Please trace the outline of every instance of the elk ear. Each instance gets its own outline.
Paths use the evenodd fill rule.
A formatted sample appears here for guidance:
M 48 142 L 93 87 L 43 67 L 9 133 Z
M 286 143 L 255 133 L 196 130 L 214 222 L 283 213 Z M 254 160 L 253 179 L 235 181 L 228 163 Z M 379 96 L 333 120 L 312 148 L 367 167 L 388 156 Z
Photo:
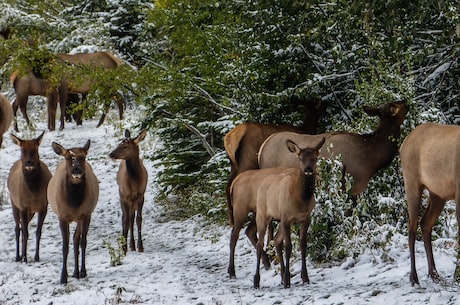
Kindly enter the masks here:
M 389 108 L 390 115 L 392 116 L 396 116 L 400 110 L 400 108 L 397 104 L 393 103 L 392 103 Z
M 37 141 L 39 145 L 41 144 L 43 137 L 45 133 L 45 131 L 43 131 L 35 140 Z
M 131 140 L 129 139 L 131 139 L 131 135 L 129 130 L 127 128 L 125 131 L 125 139 Z
M 364 106 L 363 108 L 364 112 L 370 116 L 380 116 L 381 114 L 381 110 L 380 108 L 376 108 L 368 106 Z
M 137 144 L 143 140 L 144 140 L 144 139 L 146 135 L 146 130 L 144 130 L 133 140 L 135 144 Z
M 289 140 L 286 140 L 286 145 L 290 152 L 293 153 L 299 154 L 300 150 L 300 149 L 296 143 L 291 140 L 287 139 Z
M 91 143 L 90 139 L 88 139 L 83 148 L 85 151 L 89 151 L 88 150 L 90 146 L 90 142 Z
M 16 145 L 20 146 L 20 145 L 22 141 L 21 139 L 16 136 L 12 134 L 10 134 L 10 136 L 13 141 Z
M 52 147 L 55 153 L 62 156 L 65 156 L 66 152 L 66 149 L 61 145 L 55 142 L 52 142 Z
M 326 139 L 324 136 L 319 143 L 315 146 L 315 149 L 318 150 L 324 145 Z

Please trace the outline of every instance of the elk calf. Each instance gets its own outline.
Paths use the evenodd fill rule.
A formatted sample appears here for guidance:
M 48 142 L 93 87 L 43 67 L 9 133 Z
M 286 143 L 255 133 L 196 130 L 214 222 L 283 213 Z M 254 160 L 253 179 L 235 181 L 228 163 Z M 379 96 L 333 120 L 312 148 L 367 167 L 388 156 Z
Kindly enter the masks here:
M 119 188 L 120 202 L 122 210 L 122 224 L 123 236 L 127 242 L 128 231 L 130 231 L 130 249 L 135 252 L 134 229 L 134 218 L 136 218 L 138 233 L 138 252 L 144 252 L 141 232 L 142 220 L 142 210 L 144 202 L 144 195 L 146 188 L 148 176 L 147 171 L 139 157 L 139 148 L 138 144 L 145 138 L 146 134 L 145 130 L 140 133 L 136 138 L 131 139 L 129 130 L 125 130 L 125 138 L 109 156 L 113 159 L 122 159 L 117 176 L 117 181 Z M 123 249 L 126 255 L 128 245 L 124 244 Z
M 63 284 L 67 283 L 67 258 L 69 250 L 69 222 L 77 222 L 77 226 L 75 232 L 73 241 L 74 245 L 74 254 L 75 266 L 73 277 L 78 278 L 86 277 L 86 267 L 85 262 L 87 239 L 87 235 L 91 219 L 91 215 L 97 204 L 99 192 L 99 183 L 89 163 L 86 162 L 86 158 L 90 144 L 90 140 L 88 140 L 84 147 L 66 149 L 53 141 L 52 146 L 55 153 L 65 158 L 58 164 L 54 175 L 50 181 L 48 186 L 47 197 L 53 211 L 58 216 L 63 242 L 63 263 L 60 282 Z M 81 247 L 82 256 L 81 263 L 81 270 L 79 270 L 79 247 Z
M 10 103 L 6 97 L 2 94 L 0 94 L 0 147 L 1 147 L 3 140 L 3 135 L 9 128 L 11 124 L 13 116 L 13 112 L 12 107 Z
M 256 221 L 258 239 L 256 244 L 257 260 L 256 273 L 254 277 L 254 287 L 258 288 L 260 284 L 260 261 L 263 251 L 265 232 L 271 220 L 280 220 L 280 230 L 275 237 L 275 244 L 278 257 L 281 264 L 281 277 L 285 288 L 290 287 L 290 279 L 289 262 L 292 249 L 290 234 L 291 224 L 301 223 L 301 244 L 302 268 L 301 274 L 303 282 L 309 282 L 306 266 L 306 235 L 310 222 L 311 213 L 315 205 L 314 193 L 316 172 L 316 164 L 320 149 L 326 140 L 323 138 L 318 142 L 310 147 L 301 149 L 297 144 L 290 140 L 286 140 L 284 147 L 291 153 L 297 156 L 298 168 L 272 168 L 244 171 L 233 182 L 230 190 L 231 194 L 232 220 L 233 227 L 230 242 L 230 258 L 228 270 L 230 277 L 235 277 L 234 253 L 239 233 L 247 218 L 248 214 L 252 212 Z M 287 259 L 284 265 L 282 253 L 283 242 Z
M 42 228 L 47 211 L 48 202 L 47 197 L 47 186 L 51 178 L 51 174 L 48 168 L 39 158 L 38 149 L 44 134 L 44 132 L 35 139 L 29 140 L 23 140 L 11 134 L 12 141 L 21 148 L 21 158 L 12 165 L 9 174 L 7 184 L 10 195 L 15 223 L 16 251 L 16 261 L 27 262 L 28 224 L 36 213 L 38 213 L 38 217 L 36 235 L 36 247 L 34 261 L 39 261 L 39 248 Z M 19 251 L 19 239 L 22 232 L 22 251 L 20 255 Z
M 439 280 L 439 276 L 434 262 L 431 239 L 431 232 L 447 200 L 455 200 L 457 208 L 457 224 L 460 224 L 460 147 L 460 127 L 430 123 L 426 123 L 415 128 L 404 141 L 400 149 L 401 164 L 407 200 L 409 219 L 408 231 L 411 266 L 410 281 L 412 285 L 419 284 L 415 263 L 415 242 L 422 194 L 424 189 L 428 190 L 428 204 L 420 222 L 427 259 L 429 276 L 434 280 Z M 457 241 L 460 241 L 460 225 L 457 229 Z M 458 277 L 459 266 L 457 261 L 457 268 L 455 273 Z M 459 277 L 454 280 L 459 281 Z

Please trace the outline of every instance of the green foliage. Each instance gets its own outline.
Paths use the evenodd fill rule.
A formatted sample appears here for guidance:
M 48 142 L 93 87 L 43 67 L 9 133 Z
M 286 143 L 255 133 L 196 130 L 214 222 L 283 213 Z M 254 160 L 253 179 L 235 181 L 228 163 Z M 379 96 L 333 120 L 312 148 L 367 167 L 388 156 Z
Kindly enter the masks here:
M 107 240 L 103 241 L 103 246 L 106 247 L 109 253 L 110 259 L 110 265 L 113 267 L 121 265 L 124 257 L 125 255 L 122 247 L 126 245 L 126 240 L 122 234 L 119 234 L 117 238 L 117 247 L 112 246 L 111 242 Z
M 302 119 L 302 100 L 309 96 L 318 97 L 327 104 L 327 114 L 321 118 L 320 130 L 347 130 L 360 133 L 373 131 L 376 120 L 363 114 L 362 105 L 381 105 L 390 101 L 405 100 L 410 106 L 399 143 L 417 125 L 426 121 L 460 123 L 458 96 L 460 85 L 459 41 L 460 37 L 459 5 L 456 0 L 376 1 L 264 1 L 158 0 L 150 2 L 135 0 L 93 1 L 62 1 L 8 0 L 1 3 L 0 29 L 11 28 L 13 36 L 7 40 L 0 39 L 0 71 L 3 87 L 9 91 L 8 78 L 15 69 L 51 77 L 54 85 L 64 74 L 83 75 L 96 84 L 88 97 L 87 115 L 91 116 L 101 107 L 107 106 L 114 94 L 136 99 L 145 109 L 148 115 L 139 125 L 153 130 L 162 142 L 155 151 L 145 152 L 163 168 L 158 178 L 161 190 L 159 197 L 173 210 L 180 210 L 183 217 L 198 213 L 224 220 L 226 211 L 224 193 L 230 166 L 223 149 L 223 135 L 238 123 L 249 121 L 280 124 L 299 124 Z M 339 164 L 323 162 L 318 197 L 310 238 L 313 242 L 311 256 L 317 261 L 338 260 L 347 256 L 353 256 L 367 248 L 383 247 L 395 232 L 404 232 L 406 220 L 403 184 L 397 158 L 390 166 L 372 179 L 366 192 L 359 196 L 354 209 L 346 192 L 342 191 Z M 130 63 L 114 71 L 88 70 L 54 64 L 54 53 L 87 50 L 112 50 Z M 449 211 L 441 216 L 435 234 L 444 235 L 442 227 L 452 215 Z

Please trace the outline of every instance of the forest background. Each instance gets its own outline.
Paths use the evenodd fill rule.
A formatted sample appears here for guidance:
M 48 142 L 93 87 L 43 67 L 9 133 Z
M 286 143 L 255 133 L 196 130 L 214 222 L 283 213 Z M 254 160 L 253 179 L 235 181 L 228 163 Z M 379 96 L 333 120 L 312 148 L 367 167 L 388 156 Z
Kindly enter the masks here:
M 127 105 L 143 106 L 148 112 L 147 119 L 139 123 L 139 128 L 147 128 L 156 135 L 162 144 L 157 150 L 145 152 L 145 156 L 157 160 L 161 170 L 157 181 L 161 191 L 155 201 L 166 206 L 171 218 L 183 218 L 202 213 L 214 221 L 226 222 L 225 188 L 229 172 L 229 162 L 223 147 L 223 135 L 241 122 L 301 125 L 305 106 L 301 102 L 312 97 L 320 99 L 325 104 L 325 111 L 319 121 L 318 131 L 345 130 L 362 133 L 372 132 L 377 122 L 362 112 L 363 105 L 379 106 L 390 101 L 404 100 L 411 108 L 403 126 L 400 141 L 418 124 L 429 121 L 453 124 L 460 124 L 459 88 L 460 84 L 460 4 L 457 0 L 319 1 L 268 1 L 86 0 L 4 0 L 0 5 L 0 27 L 6 39 L 0 38 L 0 72 L 1 88 L 13 100 L 15 95 L 8 79 L 14 70 L 38 72 L 49 77 L 60 74 L 51 59 L 55 53 L 94 51 L 110 51 L 124 60 L 123 66 L 112 73 L 93 75 L 100 84 L 89 96 L 86 115 L 92 116 L 103 103 L 110 103 L 109 89 L 116 88 L 124 97 Z M 341 186 L 340 166 L 336 163 L 323 164 L 317 193 L 318 203 L 310 232 L 310 258 L 322 262 L 339 261 L 346 257 L 357 255 L 365 248 L 385 249 L 393 233 L 407 233 L 407 216 L 404 191 L 398 157 L 372 180 L 367 191 L 361 195 L 351 216 L 346 213 L 351 204 Z M 448 205 L 436 226 L 434 236 L 454 236 L 449 225 L 454 222 L 454 205 Z

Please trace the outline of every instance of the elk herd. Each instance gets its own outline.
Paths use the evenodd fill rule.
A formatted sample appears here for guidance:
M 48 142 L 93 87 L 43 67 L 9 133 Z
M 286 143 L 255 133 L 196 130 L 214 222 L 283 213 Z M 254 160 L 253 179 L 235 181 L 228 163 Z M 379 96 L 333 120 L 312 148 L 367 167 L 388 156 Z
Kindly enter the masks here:
M 246 234 L 256 250 L 256 271 L 253 281 L 254 287 L 260 288 L 260 262 L 267 268 L 271 265 L 264 246 L 266 232 L 272 230 L 271 222 L 278 221 L 278 229 L 273 238 L 281 272 L 281 282 L 285 288 L 291 287 L 290 260 L 292 251 L 291 228 L 295 223 L 300 226 L 301 278 L 303 283 L 310 283 L 306 267 L 307 233 L 315 204 L 317 162 L 319 158 L 332 159 L 341 157 L 343 175 L 348 174 L 353 178 L 350 194 L 354 197 L 365 191 L 370 179 L 390 164 L 398 153 L 398 141 L 401 135 L 401 127 L 410 107 L 403 101 L 387 103 L 378 108 L 365 107 L 364 111 L 370 116 L 376 116 L 380 120 L 377 127 L 371 134 L 360 134 L 343 131 L 335 131 L 316 134 L 319 117 L 325 106 L 321 101 L 313 99 L 306 102 L 304 123 L 301 127 L 246 123 L 238 125 L 224 136 L 224 146 L 230 161 L 231 168 L 226 193 L 229 219 L 232 227 L 230 238 L 230 253 L 228 271 L 230 278 L 235 278 L 235 251 L 240 231 L 247 224 Z M 20 147 L 21 157 L 11 167 L 7 181 L 15 225 L 16 261 L 27 262 L 28 224 L 37 213 L 35 261 L 39 261 L 40 239 L 49 204 L 57 216 L 62 237 L 62 267 L 60 283 L 67 283 L 67 261 L 70 238 L 69 224 L 75 221 L 76 227 L 73 235 L 74 257 L 74 278 L 82 278 L 87 276 L 85 260 L 88 230 L 99 196 L 99 182 L 87 158 L 91 143 L 89 139 L 83 146 L 67 148 L 53 141 L 52 149 L 61 159 L 53 175 L 39 156 L 39 148 L 45 132 L 36 138 L 27 140 L 11 134 L 12 142 Z M 428 275 L 435 280 L 439 278 L 434 261 L 431 240 L 431 231 L 447 200 L 455 200 L 457 204 L 457 223 L 460 223 L 460 166 L 460 127 L 426 123 L 415 128 L 406 138 L 400 148 L 401 167 L 406 192 L 409 221 L 410 281 L 412 285 L 419 283 L 415 265 L 415 242 L 422 194 L 425 189 L 428 193 L 428 204 L 420 222 L 428 263 Z M 115 160 L 121 160 L 117 178 L 122 216 L 122 234 L 132 251 L 144 251 L 141 231 L 142 225 L 142 211 L 147 184 L 148 174 L 139 155 L 139 144 L 146 136 L 145 130 L 133 138 L 127 129 L 124 138 L 108 156 Z M 42 95 L 47 97 L 48 109 L 48 129 L 55 130 L 56 105 L 60 104 L 61 118 L 60 129 L 63 129 L 67 103 L 80 93 L 84 98 L 89 91 L 91 83 L 74 80 L 71 75 L 65 75 L 58 82 L 58 89 L 52 91 L 50 82 L 32 73 L 21 74 L 15 71 L 10 79 L 17 95 L 13 105 L 0 93 L 0 145 L 19 107 L 29 124 L 26 108 L 29 95 Z M 59 54 L 57 59 L 68 64 L 115 69 L 121 62 L 110 53 L 99 52 L 91 54 Z M 123 114 L 123 103 L 117 98 L 120 119 Z M 134 222 L 137 227 L 137 248 L 134 234 Z M 126 255 L 128 246 L 124 244 L 123 251 Z M 98 125 L 102 124 L 105 112 Z
M 246 123 L 237 126 L 225 135 L 224 144 L 230 160 L 231 172 L 226 190 L 229 218 L 232 229 L 230 237 L 230 253 L 228 271 L 230 278 L 235 278 L 235 248 L 241 228 L 247 223 L 246 235 L 256 249 L 257 264 L 253 284 L 255 288 L 260 287 L 260 260 L 267 269 L 271 265 L 264 249 L 265 234 L 272 221 L 278 222 L 278 230 L 274 238 L 275 249 L 280 266 L 281 282 L 285 288 L 290 286 L 289 262 L 292 251 L 291 228 L 292 224 L 300 224 L 301 278 L 303 283 L 309 283 L 305 260 L 307 244 L 306 237 L 315 203 L 315 186 L 316 162 L 318 158 L 333 159 L 340 156 L 342 164 L 342 175 L 348 174 L 353 178 L 350 193 L 354 199 L 367 188 L 368 182 L 380 170 L 388 166 L 398 153 L 398 140 L 401 134 L 401 126 L 410 108 L 405 102 L 399 101 L 386 104 L 378 108 L 365 107 L 364 111 L 369 115 L 379 117 L 378 127 L 370 134 L 359 134 L 342 131 L 314 134 L 289 126 L 281 126 Z M 460 127 L 433 123 L 424 123 L 415 128 L 406 138 L 400 148 L 401 168 L 406 192 L 409 223 L 410 281 L 412 285 L 419 283 L 415 265 L 415 242 L 423 191 L 428 191 L 428 203 L 420 221 L 422 235 L 428 262 L 428 275 L 435 281 L 440 278 L 435 266 L 431 240 L 431 232 L 447 200 L 455 200 L 457 207 L 457 223 L 460 223 Z M 460 280 L 460 267 L 457 262 L 455 281 Z M 460 226 L 458 226 L 457 239 L 460 239 Z
M 29 234 L 28 227 L 31 220 L 37 213 L 36 242 L 34 261 L 37 262 L 41 259 L 39 254 L 41 233 L 49 205 L 57 217 L 62 237 L 62 267 L 60 283 L 67 284 L 67 262 L 70 233 L 69 224 L 75 221 L 76 227 L 73 235 L 74 257 L 74 267 L 73 278 L 86 278 L 86 253 L 87 237 L 91 220 L 91 215 L 97 204 L 99 196 L 99 182 L 91 166 L 86 159 L 91 143 L 90 139 L 81 147 L 66 148 L 55 142 L 51 143 L 53 151 L 62 158 L 52 175 L 47 165 L 40 159 L 39 148 L 44 136 L 44 130 L 37 138 L 26 140 L 11 134 L 12 142 L 19 146 L 21 154 L 19 159 L 12 166 L 7 177 L 7 186 L 10 197 L 15 225 L 16 257 L 17 262 L 28 262 L 27 251 L 27 246 Z M 124 238 L 131 229 L 130 249 L 134 251 L 133 222 L 135 213 L 137 213 L 138 252 L 143 252 L 141 232 L 142 210 L 148 175 L 140 157 L 138 144 L 146 137 L 146 130 L 142 131 L 137 137 L 131 139 L 130 132 L 126 129 L 125 137 L 114 151 L 107 155 L 113 159 L 122 159 L 118 173 L 117 178 L 123 215 L 122 224 Z M 12 122 L 13 111 L 11 105 L 4 95 L 0 94 L 0 131 L 2 136 Z M 125 255 L 128 248 L 124 247 Z M 81 264 L 79 258 L 81 252 Z

